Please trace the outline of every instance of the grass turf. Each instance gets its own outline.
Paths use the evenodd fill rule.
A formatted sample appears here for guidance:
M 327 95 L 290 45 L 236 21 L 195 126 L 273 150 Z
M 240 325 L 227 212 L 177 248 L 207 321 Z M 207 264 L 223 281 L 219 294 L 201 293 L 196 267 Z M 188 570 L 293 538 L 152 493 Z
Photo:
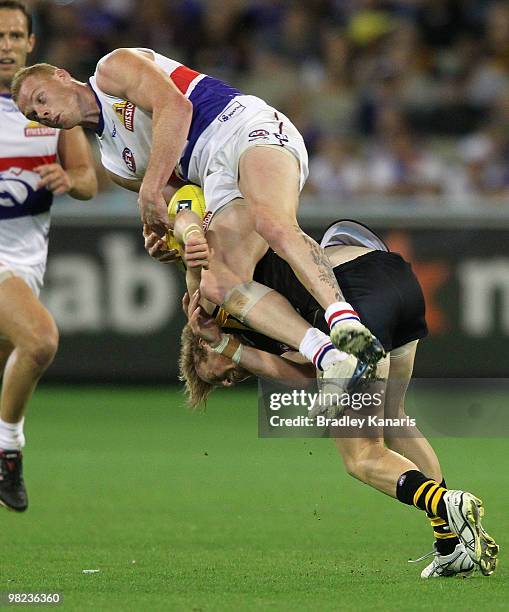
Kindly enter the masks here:
M 175 389 L 42 388 L 33 397 L 26 429 L 25 473 L 32 505 L 24 516 L 2 511 L 0 518 L 0 590 L 63 592 L 65 610 L 171 610 L 210 611 L 389 610 L 400 609 L 423 610 L 506 609 L 509 592 L 504 554 L 509 547 L 506 517 L 509 495 L 507 484 L 508 459 L 506 439 L 434 440 L 449 484 L 470 489 L 482 497 L 488 506 L 486 524 L 502 546 L 502 561 L 496 575 L 486 579 L 479 574 L 468 580 L 421 581 L 418 576 L 422 566 L 406 563 L 431 548 L 431 532 L 423 513 L 395 502 L 345 475 L 332 442 L 319 439 L 257 439 L 256 393 L 252 390 L 216 392 L 205 415 L 189 414 L 181 405 L 181 397 Z M 98 574 L 82 574 L 83 569 L 100 569 Z

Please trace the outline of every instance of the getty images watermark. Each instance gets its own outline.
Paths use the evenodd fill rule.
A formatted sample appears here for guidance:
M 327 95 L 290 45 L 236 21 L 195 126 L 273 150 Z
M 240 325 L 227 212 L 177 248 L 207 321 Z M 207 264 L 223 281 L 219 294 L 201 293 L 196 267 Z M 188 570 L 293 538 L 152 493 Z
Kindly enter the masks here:
M 497 437 L 509 435 L 509 379 L 415 379 L 403 397 L 403 390 L 409 381 L 393 380 L 387 385 L 384 381 L 378 381 L 349 393 L 344 391 L 347 381 L 333 381 L 324 388 L 312 383 L 303 389 L 302 382 L 289 381 L 278 383 L 261 379 L 259 386 L 259 436 L 264 437 L 417 437 L 424 436 L 469 437 Z
M 372 393 L 368 392 L 349 393 L 345 392 L 311 392 L 301 389 L 294 389 L 289 392 L 273 392 L 269 394 L 269 410 L 274 413 L 269 416 L 270 427 L 347 427 L 362 428 L 366 426 L 371 427 L 417 426 L 414 418 L 407 416 L 400 418 L 390 418 L 377 414 L 378 409 L 383 408 L 385 390 L 376 391 Z M 279 411 L 286 407 L 303 408 L 307 410 L 307 414 L 303 414 L 292 417 L 282 416 Z M 354 416 L 350 414 L 344 414 L 346 409 L 359 412 L 370 408 L 374 410 L 374 414 Z

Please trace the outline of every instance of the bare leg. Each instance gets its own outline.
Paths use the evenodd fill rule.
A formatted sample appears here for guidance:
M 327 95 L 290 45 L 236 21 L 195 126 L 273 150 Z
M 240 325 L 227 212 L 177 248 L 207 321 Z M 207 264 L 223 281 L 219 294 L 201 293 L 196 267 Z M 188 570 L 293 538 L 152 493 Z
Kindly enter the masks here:
M 277 147 L 252 147 L 245 152 L 240 159 L 239 170 L 240 175 L 239 188 L 251 208 L 255 223 L 255 229 L 280 256 L 289 264 L 299 280 L 324 309 L 343 298 L 329 261 L 323 250 L 317 243 L 300 229 L 296 216 L 299 203 L 299 169 L 297 160 L 285 154 Z
M 385 446 L 383 436 L 383 429 L 379 427 L 379 434 L 364 438 L 358 437 L 341 437 L 335 438 L 335 443 L 342 457 L 346 469 L 349 474 L 367 484 L 396 499 L 396 487 L 399 477 L 404 473 L 410 470 L 419 470 L 413 462 L 390 449 Z M 386 378 L 389 370 L 388 358 L 386 358 L 379 363 L 378 374 L 381 378 Z M 348 410 L 344 412 L 353 417 L 366 416 L 361 409 L 359 412 Z M 383 405 L 377 411 L 376 417 L 383 415 Z M 372 410 L 368 410 L 368 414 L 373 414 Z M 371 434 L 378 433 L 370 429 Z
M 415 341 L 390 353 L 390 360 L 389 378 L 386 391 L 385 408 L 385 417 L 390 418 L 405 419 L 405 396 L 412 374 L 415 355 L 418 343 Z M 385 442 L 389 448 L 413 461 L 418 467 L 420 471 L 438 482 L 442 482 L 442 473 L 439 461 L 436 454 L 431 445 L 416 427 L 401 427 L 404 431 L 402 437 L 391 437 L 390 433 L 384 432 Z
M 203 269 L 200 290 L 203 297 L 218 305 L 222 304 L 228 291 L 238 285 L 252 279 L 255 267 L 268 248 L 266 241 L 253 229 L 253 217 L 248 205 L 241 200 L 233 203 L 215 217 L 207 233 L 207 239 L 213 253 L 208 271 Z M 297 313 L 288 300 L 275 291 L 270 291 L 250 310 L 245 322 L 255 330 L 288 345 L 298 349 L 306 331 L 312 327 Z M 240 316 L 240 311 L 235 312 L 230 307 L 229 312 L 234 316 Z
M 2 376 L 5 369 L 6 364 L 9 357 L 14 348 L 12 344 L 8 340 L 4 339 L 0 339 L 0 376 Z
M 417 466 L 408 459 L 385 447 L 382 435 L 378 438 L 336 438 L 335 443 L 343 459 L 347 472 L 359 480 L 396 499 L 396 487 L 398 479 L 404 472 L 411 470 L 418 470 Z
M 3 377 L 0 411 L 0 418 L 7 423 L 18 423 L 24 415 L 26 407 L 39 378 L 52 361 L 57 348 L 58 334 L 54 320 L 24 281 L 19 278 L 10 278 L 0 283 L 0 335 L 7 339 L 14 348 L 6 361 Z

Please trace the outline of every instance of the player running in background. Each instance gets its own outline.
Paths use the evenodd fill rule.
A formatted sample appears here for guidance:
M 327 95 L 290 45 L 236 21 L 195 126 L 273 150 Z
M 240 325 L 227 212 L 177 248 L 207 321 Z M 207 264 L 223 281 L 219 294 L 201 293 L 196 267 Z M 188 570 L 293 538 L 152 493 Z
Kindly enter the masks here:
M 435 538 L 434 559 L 420 574 L 424 578 L 471 574 L 475 563 L 486 576 L 496 570 L 498 547 L 481 525 L 482 502 L 466 491 L 447 490 L 438 459 L 432 447 L 415 426 L 403 425 L 392 431 L 372 428 L 367 437 L 359 437 L 358 431 L 334 439 L 349 474 L 404 503 L 426 511 L 434 531 Z M 410 267 L 399 255 L 389 252 L 384 243 L 367 228 L 354 222 L 341 222 L 330 226 L 321 243 L 328 253 L 337 279 L 349 300 L 381 340 L 389 356 L 379 364 L 379 374 L 387 383 L 384 392 L 385 401 L 378 415 L 405 423 L 405 395 L 411 378 L 418 340 L 427 334 L 424 316 L 424 300 L 420 286 Z M 184 303 L 189 324 L 183 329 L 180 366 L 191 406 L 202 400 L 217 385 L 230 386 L 250 374 L 282 380 L 305 381 L 315 377 L 316 371 L 312 364 L 296 364 L 284 347 L 245 328 L 236 321 L 215 320 L 205 315 L 199 305 L 199 294 Z M 276 288 L 294 304 L 308 321 L 313 322 L 320 316 L 320 307 L 294 276 L 286 263 L 270 250 L 258 264 L 254 275 L 268 286 Z M 345 414 L 358 417 L 360 413 L 346 409 Z
M 11 97 L 10 88 L 13 75 L 23 66 L 35 43 L 31 17 L 23 4 L 12 0 L 0 0 L 0 301 L 0 369 L 3 373 L 0 407 L 0 504 L 19 512 L 26 510 L 28 502 L 22 471 L 23 424 L 26 407 L 40 377 L 53 360 L 58 344 L 58 331 L 52 316 L 38 299 L 45 269 L 51 206 L 55 194 L 67 193 L 78 199 L 88 199 L 96 195 L 97 185 L 90 149 L 81 128 L 77 127 L 67 132 L 27 120 L 19 111 Z
M 88 84 L 76 81 L 64 70 L 43 63 L 19 72 L 13 83 L 13 95 L 24 114 L 49 126 L 69 129 L 77 125 L 93 129 L 98 135 L 103 164 L 114 181 L 126 188 L 138 191 L 142 221 L 162 238 L 169 227 L 164 194 L 175 171 L 180 179 L 200 185 L 204 189 L 209 215 L 221 213 L 221 220 L 208 237 L 214 252 L 215 266 L 202 278 L 201 293 L 208 299 L 267 335 L 298 348 L 310 360 L 316 357 L 325 339 L 323 332 L 306 327 L 288 303 L 253 279 L 254 268 L 268 244 L 286 260 L 298 278 L 324 309 L 331 339 L 338 348 L 374 364 L 384 354 L 381 345 L 361 323 L 358 314 L 344 300 L 324 251 L 300 229 L 296 217 L 300 193 L 308 173 L 307 154 L 302 137 L 286 117 L 256 97 L 246 95 L 218 80 L 190 69 L 173 60 L 147 49 L 118 49 L 101 59 Z M 245 202 L 240 219 L 223 208 L 234 199 Z

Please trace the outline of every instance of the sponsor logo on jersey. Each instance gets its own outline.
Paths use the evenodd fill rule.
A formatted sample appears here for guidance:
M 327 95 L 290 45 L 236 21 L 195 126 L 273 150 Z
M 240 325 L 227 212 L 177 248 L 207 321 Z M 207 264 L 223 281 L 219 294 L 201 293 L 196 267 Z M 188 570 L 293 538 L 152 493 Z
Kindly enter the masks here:
M 130 149 L 126 147 L 123 151 L 122 153 L 122 157 L 126 165 L 131 172 L 135 173 L 136 171 L 136 165 L 134 155 Z
M 117 134 L 116 126 L 114 123 L 113 128 L 111 132 L 111 137 L 114 138 L 115 138 Z
M 206 233 L 208 229 L 212 216 L 212 211 L 207 211 L 203 219 L 202 226 L 203 232 Z
M 192 210 L 192 200 L 186 199 L 188 200 L 179 200 L 177 203 L 177 213 L 183 210 Z
M 238 102 L 239 101 L 234 101 L 222 111 L 218 118 L 219 122 L 225 122 L 229 121 L 232 117 L 241 113 L 246 107 Z
M 118 116 L 121 122 L 128 131 L 134 131 L 134 117 L 136 106 L 132 103 L 128 101 L 123 101 L 122 103 L 113 103 L 113 110 Z
M 250 132 L 248 136 L 250 142 L 254 140 L 261 139 L 267 139 L 269 135 L 268 131 L 264 129 L 258 129 Z
M 24 133 L 25 137 L 54 136 L 58 131 L 54 128 L 48 127 L 34 121 L 29 121 L 26 125 L 24 129 Z

